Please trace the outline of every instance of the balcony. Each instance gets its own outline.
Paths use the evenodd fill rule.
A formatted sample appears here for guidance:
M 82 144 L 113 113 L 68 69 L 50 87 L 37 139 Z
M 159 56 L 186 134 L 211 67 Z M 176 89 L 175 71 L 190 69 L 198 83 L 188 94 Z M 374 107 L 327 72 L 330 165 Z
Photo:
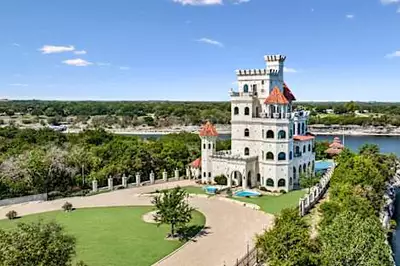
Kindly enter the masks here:
M 282 114 L 280 113 L 266 114 L 268 113 L 261 113 L 257 114 L 253 114 L 253 118 L 257 118 L 278 119 L 290 119 L 291 117 L 291 113 Z

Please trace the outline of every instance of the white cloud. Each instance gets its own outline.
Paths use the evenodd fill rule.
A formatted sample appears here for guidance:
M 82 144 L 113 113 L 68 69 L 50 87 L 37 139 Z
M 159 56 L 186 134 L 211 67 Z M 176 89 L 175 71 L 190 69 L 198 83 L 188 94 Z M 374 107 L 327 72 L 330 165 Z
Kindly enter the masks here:
M 74 51 L 74 54 L 78 55 L 82 55 L 87 54 L 87 51 L 83 50 L 79 50 L 81 51 Z
M 98 66 L 111 66 L 111 64 L 106 62 L 100 62 L 96 63 Z
M 233 4 L 239 5 L 237 4 L 247 3 L 251 1 L 249 0 L 233 0 Z
M 217 46 L 221 47 L 225 47 L 224 46 L 221 42 L 207 38 L 203 38 L 199 39 L 196 41 L 208 44 Z
M 221 5 L 223 2 L 223 0 L 173 0 L 173 2 L 178 3 L 184 5 L 191 5 L 195 6 L 206 5 Z
M 13 46 L 17 47 L 21 47 L 21 45 L 17 43 L 12 43 Z
M 347 14 L 346 17 L 348 19 L 353 19 L 355 16 L 352 14 Z
M 311 8 L 311 12 L 314 12 L 316 10 L 313 8 Z
M 92 65 L 92 63 L 82 59 L 77 58 L 79 59 L 71 59 L 63 61 L 62 62 L 62 63 L 72 66 L 76 66 L 85 67 L 91 65 Z
M 119 69 L 122 70 L 130 70 L 131 68 L 127 66 L 120 66 Z
M 392 53 L 386 55 L 385 57 L 388 58 L 400 57 L 400 50 L 396 51 Z
M 386 5 L 391 4 L 400 3 L 400 0 L 380 0 L 382 4 Z
M 28 84 L 17 83 L 13 83 L 8 85 L 10 86 L 25 87 L 29 86 L 28 85 Z
M 40 51 L 44 54 L 62 53 L 65 52 L 71 52 L 75 50 L 75 47 L 71 45 L 69 46 L 57 46 L 49 45 L 45 45 L 38 51 Z
M 297 69 L 291 68 L 284 67 L 284 72 L 287 73 L 296 73 L 299 71 L 295 70 Z

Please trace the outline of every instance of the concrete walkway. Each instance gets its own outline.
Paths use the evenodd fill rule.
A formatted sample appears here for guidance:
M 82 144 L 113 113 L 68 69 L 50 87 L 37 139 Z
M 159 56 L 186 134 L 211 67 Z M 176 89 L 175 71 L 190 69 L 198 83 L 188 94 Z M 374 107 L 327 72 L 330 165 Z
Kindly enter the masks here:
M 251 249 L 254 245 L 254 238 L 256 233 L 260 233 L 266 228 L 272 226 L 273 216 L 262 212 L 250 209 L 231 202 L 219 200 L 217 198 L 191 197 L 189 201 L 191 205 L 195 207 L 206 216 L 206 229 L 197 237 L 183 246 L 182 248 L 163 259 L 156 265 L 171 266 L 197 266 L 220 266 L 224 265 L 229 266 L 233 265 L 237 259 L 245 255 L 247 250 L 247 244 Z M 89 197 L 78 197 L 45 202 L 34 202 L 3 207 L 0 207 L 0 219 L 4 219 L 7 212 L 14 209 L 19 215 L 23 216 L 29 214 L 60 210 L 65 201 L 71 202 L 75 208 L 92 207 L 119 206 L 136 206 L 151 205 L 151 197 L 145 196 L 141 194 L 155 191 L 157 189 L 165 189 L 177 186 L 185 186 L 194 185 L 193 181 L 186 180 L 174 182 L 155 185 L 116 191 L 97 195 Z

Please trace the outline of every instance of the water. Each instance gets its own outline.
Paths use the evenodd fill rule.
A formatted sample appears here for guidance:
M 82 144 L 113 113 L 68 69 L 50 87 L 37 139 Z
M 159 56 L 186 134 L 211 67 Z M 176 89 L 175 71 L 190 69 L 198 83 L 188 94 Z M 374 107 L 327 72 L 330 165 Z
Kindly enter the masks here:
M 216 193 L 218 189 L 217 187 L 213 186 L 206 186 L 205 189 L 208 194 L 216 194 Z
M 260 196 L 261 194 L 257 192 L 249 191 L 239 191 L 235 193 L 235 196 L 244 197 L 253 197 Z

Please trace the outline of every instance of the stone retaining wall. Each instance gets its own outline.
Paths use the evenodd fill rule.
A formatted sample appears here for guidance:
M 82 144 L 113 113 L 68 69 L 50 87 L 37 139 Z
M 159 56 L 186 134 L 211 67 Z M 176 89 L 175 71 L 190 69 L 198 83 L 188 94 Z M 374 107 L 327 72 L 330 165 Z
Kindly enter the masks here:
M 0 206 L 6 206 L 16 204 L 24 203 L 34 201 L 46 201 L 47 199 L 47 193 L 42 193 L 44 194 L 39 194 L 35 195 L 25 196 L 16 198 L 12 198 L 0 200 Z

